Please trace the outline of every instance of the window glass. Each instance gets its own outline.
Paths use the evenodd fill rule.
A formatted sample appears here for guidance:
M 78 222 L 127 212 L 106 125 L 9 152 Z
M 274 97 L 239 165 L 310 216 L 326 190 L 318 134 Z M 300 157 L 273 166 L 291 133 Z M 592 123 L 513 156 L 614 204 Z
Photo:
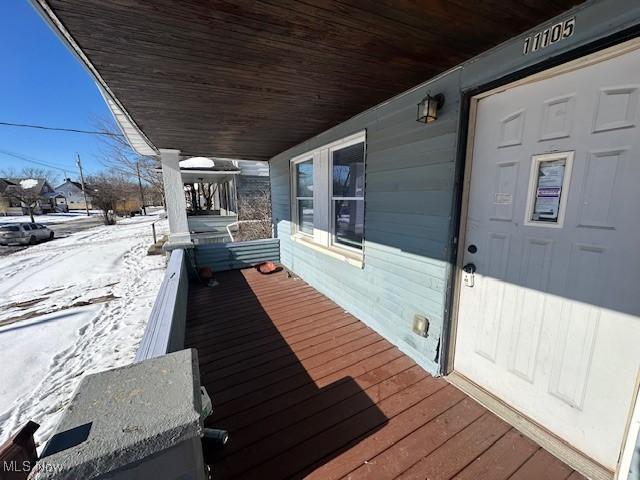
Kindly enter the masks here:
M 332 156 L 332 184 L 333 190 L 332 197 L 333 225 L 334 229 L 333 234 L 336 243 L 362 250 L 362 244 L 364 228 L 364 194 L 365 178 L 364 141 L 344 148 L 333 151 Z
M 0 231 L 8 231 L 15 232 L 19 231 L 19 227 L 17 226 L 0 226 Z
M 355 248 L 361 249 L 362 245 L 364 226 L 364 200 L 334 200 L 335 220 L 335 242 Z
M 298 231 L 311 235 L 313 231 L 313 160 L 311 159 L 306 161 L 295 164 L 296 203 Z
M 333 197 L 364 197 L 364 143 L 359 143 L 354 145 L 337 150 L 333 152 Z
M 305 199 L 298 199 L 297 209 L 298 213 L 298 227 L 301 232 L 309 234 L 313 234 L 313 200 Z
M 297 197 L 313 197 L 313 160 L 302 162 L 296 164 L 296 173 Z
M 23 224 L 22 226 L 24 230 L 28 231 L 31 230 L 31 226 L 28 224 Z

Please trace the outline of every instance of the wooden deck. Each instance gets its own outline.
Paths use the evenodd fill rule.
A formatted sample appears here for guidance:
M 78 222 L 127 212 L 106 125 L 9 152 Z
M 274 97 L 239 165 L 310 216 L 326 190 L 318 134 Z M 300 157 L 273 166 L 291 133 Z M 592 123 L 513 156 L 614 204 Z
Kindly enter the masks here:
M 231 440 L 213 464 L 215 479 L 245 478 L 266 479 L 302 478 L 327 479 L 453 479 L 576 480 L 584 478 L 441 378 L 433 378 L 391 344 L 301 280 L 287 277 L 285 271 L 266 276 L 251 269 L 217 274 L 218 286 L 211 288 L 192 283 L 190 291 L 186 346 L 198 348 L 202 382 L 213 399 L 214 411 L 208 425 L 229 430 Z

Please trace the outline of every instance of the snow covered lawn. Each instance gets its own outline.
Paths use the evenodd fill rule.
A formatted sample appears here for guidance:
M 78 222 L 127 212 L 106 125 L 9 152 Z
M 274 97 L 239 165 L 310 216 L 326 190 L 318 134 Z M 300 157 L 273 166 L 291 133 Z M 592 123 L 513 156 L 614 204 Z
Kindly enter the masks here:
M 48 225 L 68 222 L 80 219 L 87 219 L 86 211 L 73 211 L 75 212 L 61 213 L 55 213 L 40 215 L 34 215 L 34 222 Z M 20 216 L 0 216 L 0 224 L 9 223 L 30 223 L 31 221 L 29 215 L 22 215 Z M 90 211 L 92 217 L 99 216 L 101 212 L 97 211 Z
M 29 419 L 42 424 L 35 437 L 42 444 L 48 439 L 61 413 L 83 375 L 127 364 L 133 360 L 164 273 L 165 264 L 162 256 L 146 256 L 146 250 L 152 241 L 150 224 L 159 218 L 155 215 L 121 220 L 114 226 L 102 226 L 75 233 L 64 239 L 35 246 L 0 259 L 0 443 Z M 167 229 L 165 219 L 155 226 L 161 232 Z

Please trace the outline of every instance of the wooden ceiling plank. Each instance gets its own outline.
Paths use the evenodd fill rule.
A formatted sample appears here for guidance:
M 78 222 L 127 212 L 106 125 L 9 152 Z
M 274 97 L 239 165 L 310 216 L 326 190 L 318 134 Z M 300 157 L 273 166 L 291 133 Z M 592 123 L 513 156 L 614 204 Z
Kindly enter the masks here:
M 470 2 L 459 0 L 232 0 L 155 0 L 151 2 L 140 0 L 46 0 L 134 120 L 158 148 L 177 148 L 190 154 L 265 159 L 447 69 L 580 2 L 576 0 L 529 0 L 524 4 L 516 0 Z

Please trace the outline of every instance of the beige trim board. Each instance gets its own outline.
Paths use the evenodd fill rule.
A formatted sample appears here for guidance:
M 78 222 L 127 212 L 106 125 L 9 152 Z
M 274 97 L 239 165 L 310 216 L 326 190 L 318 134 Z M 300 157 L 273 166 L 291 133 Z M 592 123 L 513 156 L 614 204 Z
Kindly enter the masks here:
M 461 374 L 455 371 L 444 378 L 456 387 L 475 400 L 500 418 L 537 443 L 566 464 L 591 480 L 610 480 L 614 479 L 614 473 L 585 455 L 546 429 L 501 400 Z

